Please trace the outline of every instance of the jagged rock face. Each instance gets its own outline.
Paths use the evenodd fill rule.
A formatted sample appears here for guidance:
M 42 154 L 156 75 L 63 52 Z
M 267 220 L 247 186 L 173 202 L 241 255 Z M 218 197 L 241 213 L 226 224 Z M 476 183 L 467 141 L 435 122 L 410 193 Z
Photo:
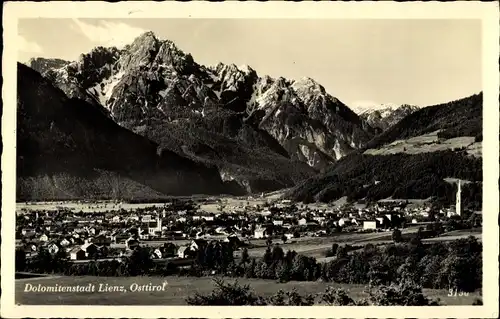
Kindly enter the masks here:
M 28 65 L 33 69 L 39 72 L 39 73 L 43 74 L 47 71 L 53 69 L 58 69 L 70 63 L 70 61 L 67 61 L 62 59 L 52 58 L 54 59 L 40 58 L 33 58 L 29 60 Z
M 118 125 L 113 121 L 100 113 L 100 109 L 79 99 L 71 99 L 36 72 L 22 64 L 18 64 L 17 155 L 18 198 L 27 199 L 89 198 L 93 197 L 104 198 L 124 195 L 128 198 L 148 197 L 160 194 L 169 195 L 210 194 L 218 194 L 232 191 L 225 187 L 216 168 L 201 164 L 161 148 L 157 144 Z
M 268 132 L 284 146 L 292 157 L 308 163 L 311 167 L 323 168 L 338 159 L 367 142 L 372 135 L 372 130 L 364 123 L 346 106 L 341 102 L 327 93 L 325 88 L 310 78 L 304 78 L 297 81 L 289 81 L 283 78 L 274 80 L 265 76 L 257 81 L 254 93 L 249 103 L 249 113 L 259 119 L 259 126 Z
M 390 105 L 384 106 L 380 108 L 374 109 L 369 109 L 364 111 L 360 113 L 360 117 L 368 123 L 369 125 L 382 131 L 384 131 L 397 123 L 405 117 L 420 109 L 418 106 L 404 104 L 400 106 L 394 105 Z
M 191 139 L 196 137 L 191 132 L 193 125 L 198 130 L 205 130 L 196 136 L 197 141 L 189 144 L 203 143 L 219 152 L 220 161 L 219 168 L 228 170 L 226 146 L 226 138 L 246 148 L 245 156 L 259 149 L 267 160 L 280 161 L 283 157 L 289 162 L 301 161 L 316 169 L 323 168 L 353 150 L 363 145 L 374 135 L 374 130 L 342 103 L 327 93 L 324 87 L 307 78 L 294 82 L 283 78 L 274 79 L 267 76 L 260 77 L 251 67 L 220 63 L 212 68 L 197 64 L 191 55 L 183 52 L 171 41 L 157 39 L 152 32 L 145 32 L 122 50 L 114 48 L 100 48 L 89 53 L 88 57 L 53 70 L 46 76 L 70 96 L 76 96 L 103 106 L 118 124 L 144 134 L 151 133 L 151 126 L 160 123 L 168 123 L 172 129 L 181 131 Z M 311 174 L 315 171 L 297 167 L 300 176 Z M 299 177 L 289 175 L 283 183 L 287 186 Z M 210 133 L 217 133 L 221 139 L 217 141 Z M 240 161 L 229 164 L 240 166 Z M 274 160 L 275 156 L 280 156 L 280 160 Z M 177 151 L 185 152 L 186 148 Z

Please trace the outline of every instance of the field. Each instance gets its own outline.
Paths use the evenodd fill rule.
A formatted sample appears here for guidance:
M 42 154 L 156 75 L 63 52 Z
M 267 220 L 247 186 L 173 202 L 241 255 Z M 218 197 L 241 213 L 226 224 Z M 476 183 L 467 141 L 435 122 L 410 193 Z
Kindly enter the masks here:
M 23 210 L 55 210 L 63 208 L 78 212 L 78 211 L 87 212 L 97 212 L 114 211 L 122 209 L 129 210 L 149 208 L 155 209 L 161 209 L 165 206 L 163 202 L 151 203 L 116 203 L 112 201 L 103 201 L 90 202 L 68 201 L 36 202 L 16 202 L 16 209 L 19 213 Z M 254 198 L 225 196 L 218 198 L 214 197 L 212 202 L 204 203 L 200 203 L 200 210 L 212 213 L 218 213 L 220 205 L 216 200 L 220 199 L 222 205 L 228 207 L 243 206 L 247 204 L 254 205 L 262 205 L 267 201 L 276 200 L 282 195 L 283 191 L 265 194 L 261 197 Z M 176 198 L 183 199 L 191 199 L 196 202 L 201 199 L 206 199 L 206 196 L 201 195 L 189 197 L 172 197 L 172 199 Z
M 316 237 L 306 236 L 292 239 L 284 243 L 279 239 L 273 240 L 273 244 L 279 244 L 285 252 L 289 250 L 293 250 L 304 255 L 317 258 L 319 262 L 326 261 L 325 256 L 326 251 L 331 248 L 333 243 L 355 245 L 365 245 L 369 243 L 376 244 L 385 244 L 392 243 L 392 232 L 355 233 L 340 233 L 326 237 Z M 482 237 L 481 230 L 462 230 L 464 231 L 446 233 L 437 238 L 424 239 L 424 242 L 447 241 L 454 240 L 472 235 L 481 240 Z M 248 249 L 249 256 L 254 257 L 262 257 L 267 247 L 265 239 L 249 239 L 248 243 L 253 246 Z M 161 246 L 168 241 L 178 246 L 184 246 L 192 241 L 184 238 L 183 240 L 145 241 L 142 244 L 149 247 L 156 247 Z M 402 230 L 402 234 L 413 234 L 417 232 L 419 228 L 414 226 Z M 126 244 L 112 244 L 111 248 L 124 248 Z M 242 251 L 235 251 L 235 257 L 239 257 Z
M 365 154 L 370 155 L 383 155 L 399 153 L 414 154 L 429 152 L 436 152 L 451 149 L 466 148 L 468 153 L 473 156 L 478 157 L 482 156 L 481 150 L 482 146 L 482 142 L 475 142 L 475 137 L 459 137 L 448 139 L 439 139 L 437 135 L 439 131 L 436 131 L 431 133 L 407 139 L 408 140 L 398 140 L 377 149 L 370 149 L 365 151 Z
M 33 305 L 41 304 L 46 305 L 163 305 L 186 305 L 185 298 L 197 292 L 206 294 L 213 290 L 214 286 L 212 278 L 206 277 L 200 278 L 171 276 L 167 277 L 94 277 L 87 276 L 83 277 L 53 277 L 20 279 L 16 280 L 16 303 L 20 304 Z M 359 299 L 367 296 L 364 285 L 343 285 L 327 283 L 319 281 L 313 282 L 298 282 L 278 283 L 272 280 L 252 279 L 241 278 L 237 280 L 241 284 L 248 284 L 258 294 L 264 296 L 270 296 L 282 289 L 286 291 L 296 288 L 300 294 L 314 294 L 324 292 L 327 286 L 341 287 L 347 290 L 353 299 Z M 85 286 L 92 285 L 96 286 L 96 292 L 67 293 L 29 292 L 24 292 L 26 284 L 48 286 L 78 286 Z M 424 289 L 425 295 L 432 298 L 439 298 L 442 304 L 449 305 L 471 305 L 475 298 L 479 297 L 479 292 L 471 293 L 467 296 L 447 297 L 447 290 L 438 290 Z M 122 286 L 129 291 L 133 283 L 140 285 L 161 285 L 167 280 L 165 291 L 147 292 L 97 292 L 99 284 L 111 286 Z M 233 282 L 235 278 L 227 280 Z
M 16 211 L 27 210 L 56 210 L 63 208 L 78 212 L 80 211 L 85 212 L 98 212 L 113 211 L 122 209 L 129 210 L 152 207 L 150 208 L 161 208 L 165 205 L 162 203 L 125 203 L 119 204 L 108 201 L 102 201 L 94 203 L 81 203 L 74 201 L 65 201 L 61 202 L 20 202 L 16 203 Z

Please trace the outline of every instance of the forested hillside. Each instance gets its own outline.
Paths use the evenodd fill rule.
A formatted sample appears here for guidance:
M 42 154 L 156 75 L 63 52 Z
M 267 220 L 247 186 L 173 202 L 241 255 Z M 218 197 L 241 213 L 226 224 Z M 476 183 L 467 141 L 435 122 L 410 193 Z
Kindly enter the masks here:
M 404 154 L 381 155 L 375 156 L 359 154 L 353 154 L 340 160 L 325 174 L 310 178 L 290 191 L 286 196 L 295 200 L 309 202 L 315 200 L 326 202 L 338 199 L 346 195 L 350 201 L 365 198 L 369 200 L 378 200 L 390 197 L 400 199 L 423 199 L 434 197 L 445 204 L 453 203 L 456 186 L 448 183 L 443 178 L 454 177 L 478 183 L 466 184 L 463 189 L 464 204 L 476 207 L 481 204 L 482 160 L 469 156 L 463 151 L 446 151 L 412 155 Z
M 367 149 L 377 148 L 383 145 L 396 141 L 418 136 L 435 131 L 440 130 L 439 137 L 450 138 L 460 136 L 482 136 L 482 92 L 472 96 L 446 103 L 423 108 L 407 116 L 386 131 L 372 139 L 365 147 Z

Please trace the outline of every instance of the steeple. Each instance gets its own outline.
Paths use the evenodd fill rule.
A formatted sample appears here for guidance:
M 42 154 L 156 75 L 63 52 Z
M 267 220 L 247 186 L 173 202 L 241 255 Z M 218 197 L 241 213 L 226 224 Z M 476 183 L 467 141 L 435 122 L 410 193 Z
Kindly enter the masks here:
M 460 216 L 461 214 L 461 180 L 458 180 L 458 187 L 456 195 L 456 201 L 455 210 L 456 214 Z

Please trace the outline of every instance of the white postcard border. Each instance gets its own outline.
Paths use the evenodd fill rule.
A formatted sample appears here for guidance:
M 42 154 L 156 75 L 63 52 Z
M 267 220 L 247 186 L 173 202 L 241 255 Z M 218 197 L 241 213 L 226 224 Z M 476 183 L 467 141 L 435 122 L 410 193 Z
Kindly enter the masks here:
M 499 241 L 498 222 L 499 200 L 498 192 L 499 162 L 498 157 L 499 113 L 499 74 L 498 70 L 499 52 L 499 10 L 497 2 L 485 3 L 471 1 L 461 2 L 417 2 L 407 3 L 385 2 L 304 2 L 300 3 L 280 2 L 227 2 L 219 3 L 197 2 L 151 2 L 135 1 L 118 3 L 94 2 L 31 2 L 5 3 L 3 16 L 4 20 L 3 86 L 2 91 L 3 104 L 2 131 L 3 150 L 2 163 L 2 229 L 1 258 L 4 262 L 1 271 L 2 279 L 1 317 L 68 317 L 93 318 L 116 317 L 155 318 L 161 317 L 184 318 L 196 317 L 201 318 L 275 318 L 279 317 L 298 318 L 329 318 L 333 317 L 356 318 L 419 317 L 430 318 L 498 318 L 498 261 Z M 17 52 L 15 45 L 17 37 L 17 20 L 21 18 L 259 18 L 274 19 L 278 18 L 343 19 L 481 19 L 483 30 L 483 175 L 483 306 L 397 307 L 285 307 L 145 306 L 16 306 L 14 301 L 15 193 L 15 141 Z

